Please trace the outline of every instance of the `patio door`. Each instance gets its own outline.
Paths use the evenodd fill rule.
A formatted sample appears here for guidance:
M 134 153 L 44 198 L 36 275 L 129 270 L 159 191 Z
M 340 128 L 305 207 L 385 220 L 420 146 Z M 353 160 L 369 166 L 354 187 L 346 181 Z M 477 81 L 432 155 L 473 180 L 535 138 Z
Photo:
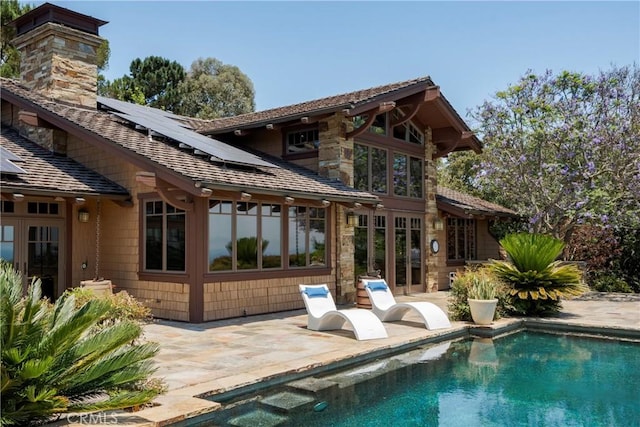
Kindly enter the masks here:
M 379 271 L 382 278 L 386 278 L 387 268 L 387 219 L 386 215 L 378 215 L 374 213 L 358 214 L 358 223 L 355 229 L 355 248 L 354 253 L 355 275 L 355 279 L 368 273 Z
M 423 260 L 422 235 L 423 235 L 422 218 L 417 216 L 399 215 L 394 218 L 394 243 L 393 260 L 396 294 L 408 294 L 414 292 L 424 292 L 424 264 Z
M 53 300 L 59 296 L 60 286 L 64 281 L 63 275 L 62 252 L 63 220 L 26 219 L 2 218 L 0 225 L 0 258 L 12 264 L 14 268 L 23 274 L 23 286 L 25 290 L 28 284 L 35 278 L 41 279 L 42 295 Z

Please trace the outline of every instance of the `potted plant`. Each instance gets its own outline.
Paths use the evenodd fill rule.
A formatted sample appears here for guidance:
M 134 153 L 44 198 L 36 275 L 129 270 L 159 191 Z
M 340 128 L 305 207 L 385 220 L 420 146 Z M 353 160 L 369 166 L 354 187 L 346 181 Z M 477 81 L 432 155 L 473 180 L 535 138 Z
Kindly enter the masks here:
M 490 325 L 493 321 L 498 301 L 499 284 L 491 275 L 488 271 L 479 270 L 469 279 L 468 296 L 468 303 L 472 318 L 475 323 L 481 325 Z

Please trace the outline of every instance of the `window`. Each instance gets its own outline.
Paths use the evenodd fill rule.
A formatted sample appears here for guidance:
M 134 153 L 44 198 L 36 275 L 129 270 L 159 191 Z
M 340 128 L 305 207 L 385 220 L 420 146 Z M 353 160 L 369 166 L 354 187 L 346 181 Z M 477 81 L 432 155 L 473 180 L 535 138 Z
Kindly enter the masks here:
M 316 150 L 319 148 L 319 133 L 318 129 L 306 129 L 308 130 L 303 130 L 288 132 L 286 137 L 287 141 L 287 153 L 298 153 Z
M 0 212 L 3 213 L 14 213 L 15 211 L 15 206 L 13 201 L 1 201 L 0 206 Z
M 424 175 L 423 170 L 423 162 L 421 159 L 398 153 L 394 153 L 393 174 L 394 195 L 416 198 L 423 198 Z
M 58 203 L 36 202 L 28 202 L 27 207 L 27 212 L 30 214 L 53 215 L 59 215 L 59 208 Z
M 283 254 L 288 253 L 287 267 L 300 267 L 325 266 L 326 209 L 302 206 L 291 206 L 283 211 L 283 205 L 277 204 L 254 202 L 239 202 L 216 200 L 209 200 L 209 272 L 280 269 L 284 268 L 283 261 Z M 288 243 L 283 240 L 286 221 L 288 221 Z
M 326 246 L 325 242 L 326 230 L 326 209 L 320 208 L 301 206 L 291 206 L 288 213 L 289 227 L 289 267 L 296 267 L 321 266 L 326 266 Z
M 387 154 L 386 150 L 366 146 L 358 144 L 354 144 L 354 186 L 356 189 L 378 193 L 387 194 Z
M 383 136 L 387 135 L 387 113 L 383 113 L 376 116 L 368 130 L 369 132 L 374 134 Z M 353 121 L 354 129 L 357 129 L 365 123 L 368 119 L 368 115 L 357 115 L 359 116 L 354 116 Z
M 424 144 L 424 134 L 414 125 L 412 121 L 407 122 L 393 127 L 393 137 L 396 139 L 415 144 L 420 145 Z M 395 109 L 392 114 L 392 118 L 395 120 L 402 118 L 405 114 L 400 109 Z
M 454 218 L 448 218 L 447 223 L 447 258 L 452 261 L 459 260 L 459 261 L 476 259 L 476 221 L 472 219 Z
M 145 270 L 151 270 L 177 272 L 185 272 L 186 238 L 186 212 L 161 201 L 146 201 L 145 208 L 144 228 L 145 232 Z

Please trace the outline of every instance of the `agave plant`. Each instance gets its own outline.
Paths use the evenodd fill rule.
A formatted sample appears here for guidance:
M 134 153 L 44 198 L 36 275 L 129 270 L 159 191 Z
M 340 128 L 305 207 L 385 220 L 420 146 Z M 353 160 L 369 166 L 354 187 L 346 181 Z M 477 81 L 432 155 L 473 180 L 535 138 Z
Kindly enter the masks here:
M 158 387 L 148 387 L 146 381 L 154 371 L 151 360 L 158 350 L 156 343 L 132 344 L 141 335 L 141 326 L 130 321 L 114 322 L 103 328 L 93 328 L 108 314 L 110 303 L 95 298 L 77 308 L 73 294 L 64 294 L 53 305 L 41 297 L 40 281 L 34 281 L 29 288 L 26 296 L 22 297 L 22 277 L 9 266 L 5 264 L 0 267 L 0 321 L 1 371 L 0 390 L 2 413 L 0 419 L 0 425 L 33 425 L 50 419 L 53 415 L 61 413 L 125 408 L 144 404 L 150 401 L 162 390 Z
M 508 235 L 500 241 L 509 258 L 507 261 L 495 260 L 488 266 L 495 274 L 499 278 L 510 287 L 508 293 L 512 299 L 511 304 L 516 312 L 527 315 L 543 315 L 559 311 L 561 299 L 580 295 L 587 290 L 582 280 L 582 273 L 575 264 L 565 264 L 557 260 L 564 247 L 564 242 L 551 236 L 539 234 L 517 233 Z

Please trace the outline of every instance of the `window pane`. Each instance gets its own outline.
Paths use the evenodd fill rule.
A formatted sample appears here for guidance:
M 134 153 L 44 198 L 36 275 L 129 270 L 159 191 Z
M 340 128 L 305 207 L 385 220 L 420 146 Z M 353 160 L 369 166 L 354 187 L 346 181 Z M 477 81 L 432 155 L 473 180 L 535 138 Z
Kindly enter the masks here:
M 276 205 L 264 204 L 262 208 L 262 268 L 278 268 L 282 267 L 281 256 L 281 205 Z
M 179 214 L 167 215 L 167 240 L 166 244 L 167 264 L 167 271 L 185 271 L 185 259 L 186 255 L 185 248 L 185 238 L 186 234 L 185 227 L 185 213 L 177 213 Z
M 232 214 L 232 201 L 214 201 L 210 201 L 209 220 L 209 271 L 224 271 L 232 269 Z
M 325 209 L 319 208 L 310 208 L 309 213 L 310 219 L 309 223 L 310 227 L 309 234 L 310 256 L 310 266 L 325 266 L 325 233 L 326 235 L 325 226 Z
M 257 226 L 257 215 L 258 211 L 256 203 L 251 203 L 239 202 L 237 205 L 237 230 L 236 253 L 237 269 L 257 269 L 258 265 L 258 249 Z
M 368 172 L 368 147 L 358 144 L 354 144 L 354 188 L 365 191 L 369 191 Z
M 289 266 L 294 267 L 301 267 L 306 265 L 306 254 L 307 250 L 306 235 L 307 224 L 306 223 L 306 209 L 303 207 L 289 207 Z
M 381 193 L 387 193 L 387 154 L 385 150 L 375 148 L 371 148 L 371 166 L 372 186 L 371 191 Z
M 418 128 L 411 123 L 409 123 L 408 130 L 408 141 L 415 144 L 420 144 L 420 146 L 423 142 L 424 137 L 422 132 L 420 132 Z
M 319 146 L 319 134 L 318 129 L 309 129 L 311 130 L 306 130 L 291 132 L 287 134 L 287 144 L 289 153 L 304 152 L 306 151 L 317 150 Z
M 406 136 L 407 132 L 406 124 L 404 124 L 397 126 L 393 127 L 393 137 L 400 140 L 406 140 Z
M 146 221 L 146 235 L 145 258 L 145 268 L 152 270 L 161 270 L 163 258 L 162 249 L 163 236 L 162 233 L 163 228 L 162 225 L 162 216 L 147 216 Z
M 416 158 L 410 157 L 410 176 L 411 180 L 410 185 L 410 197 L 419 198 L 423 198 L 423 181 L 424 183 L 422 160 Z
M 382 114 L 377 115 L 370 127 L 369 132 L 379 135 L 386 135 L 386 117 L 387 117 L 386 113 L 382 113 Z
M 399 154 L 394 154 L 394 167 L 393 174 L 394 194 L 396 195 L 403 196 L 407 196 L 407 177 L 408 173 L 407 166 L 407 156 Z

